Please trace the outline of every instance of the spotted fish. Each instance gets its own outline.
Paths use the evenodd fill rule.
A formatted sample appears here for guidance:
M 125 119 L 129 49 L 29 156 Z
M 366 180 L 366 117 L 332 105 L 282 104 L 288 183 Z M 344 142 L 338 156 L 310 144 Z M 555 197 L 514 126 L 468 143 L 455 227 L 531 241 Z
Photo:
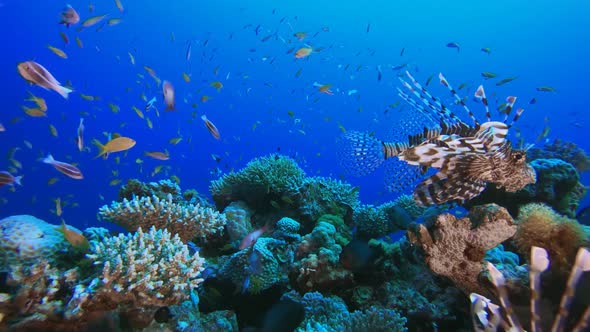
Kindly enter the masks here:
M 513 149 L 507 137 L 509 128 L 519 119 L 524 109 L 518 109 L 510 123 L 507 122 L 516 98 L 508 96 L 507 101 L 509 106 L 503 121 L 492 121 L 487 99 L 482 85 L 476 90 L 475 97 L 481 101 L 486 111 L 486 122 L 480 124 L 463 100 L 451 86 L 443 75 L 439 74 L 440 83 L 447 87 L 459 105 L 466 111 L 473 123 L 469 125 L 458 117 L 437 98 L 433 96 L 406 71 L 409 82 L 399 78 L 405 90 L 398 88 L 398 95 L 424 117 L 437 122 L 439 126 L 427 127 L 420 133 L 408 136 L 407 140 L 396 142 L 384 142 L 368 134 L 350 131 L 344 134 L 343 140 L 349 153 L 341 159 L 341 164 L 346 168 L 357 168 L 359 174 L 367 174 L 375 170 L 387 159 L 396 157 L 410 165 L 418 166 L 423 173 L 432 168 L 437 172 L 426 178 L 415 187 L 413 194 L 414 200 L 421 206 L 435 205 L 453 201 L 466 201 L 478 196 L 489 183 L 510 192 L 518 191 L 528 184 L 536 182 L 536 175 L 532 167 L 526 163 L 526 150 Z

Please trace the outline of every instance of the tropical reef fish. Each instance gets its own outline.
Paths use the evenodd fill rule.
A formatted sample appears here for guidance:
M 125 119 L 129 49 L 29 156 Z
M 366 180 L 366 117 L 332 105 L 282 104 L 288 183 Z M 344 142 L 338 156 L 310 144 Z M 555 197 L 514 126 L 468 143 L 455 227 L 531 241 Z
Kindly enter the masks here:
M 548 86 L 540 86 L 542 87 L 537 87 L 536 89 L 537 91 L 546 92 L 556 92 L 556 89 L 554 87 Z
M 80 118 L 79 127 L 78 125 L 77 132 L 76 143 L 79 151 L 82 151 L 84 148 L 84 144 L 83 135 L 84 129 L 83 118 Z
M 68 57 L 66 53 L 62 50 L 56 47 L 49 45 L 48 44 L 48 49 L 52 51 L 55 54 L 60 57 L 64 59 L 67 59 Z
M 169 155 L 167 151 L 165 152 L 161 152 L 155 151 L 153 152 L 146 152 L 145 155 L 155 159 L 165 161 L 165 160 L 169 160 Z
M 258 229 L 251 232 L 247 235 L 244 237 L 239 246 L 239 249 L 242 250 L 246 248 L 248 248 L 254 244 L 260 236 L 269 231 L 269 226 L 265 224 L 264 226 Z
M 21 182 L 22 176 L 14 176 L 10 173 L 6 171 L 0 171 L 0 187 L 1 187 L 5 185 L 9 185 L 14 186 L 15 184 L 18 185 L 22 185 Z
M 52 165 L 55 169 L 67 176 L 71 178 L 79 180 L 83 179 L 83 175 L 81 171 L 76 167 L 68 163 L 62 162 L 55 160 L 50 153 L 46 158 L 42 159 L 42 162 L 48 164 Z
M 511 123 L 495 121 L 491 120 L 487 99 L 481 85 L 474 96 L 484 104 L 486 111 L 486 122 L 480 124 L 474 115 L 443 75 L 439 74 L 440 83 L 449 89 L 452 95 L 467 113 L 474 124 L 469 125 L 460 119 L 437 98 L 433 96 L 406 71 L 410 83 L 400 78 L 403 86 L 407 91 L 398 88 L 399 96 L 423 116 L 437 119 L 439 126 L 432 128 L 424 128 L 423 132 L 415 135 L 410 135 L 407 141 L 397 142 L 383 142 L 369 134 L 356 132 L 348 132 L 344 134 L 344 147 L 341 157 L 345 168 L 352 168 L 366 173 L 376 169 L 388 158 L 396 157 L 411 165 L 419 166 L 424 172 L 432 167 L 438 171 L 424 180 L 414 189 L 413 198 L 420 206 L 437 205 L 452 201 L 463 201 L 471 199 L 479 195 L 489 183 L 512 193 L 536 181 L 536 174 L 532 167 L 526 163 L 526 151 L 512 148 L 510 141 L 506 139 L 509 129 L 521 116 L 523 109 L 517 110 Z
M 458 53 L 459 51 L 460 53 L 460 45 L 456 42 L 451 42 L 446 44 L 446 47 L 451 48 L 456 48 Z
M 156 101 L 157 101 L 156 97 L 154 97 L 148 101 L 145 107 L 145 111 L 149 111 L 153 106 Z
M 61 19 L 60 24 L 64 24 L 67 28 L 71 25 L 77 24 L 80 20 L 80 17 L 76 10 L 70 5 L 68 4 L 63 10 L 61 14 Z
M 117 137 L 109 141 L 105 145 L 99 144 L 101 143 L 94 139 L 94 143 L 99 149 L 99 153 L 97 157 L 115 152 L 119 152 L 128 150 L 135 146 L 136 141 L 130 138 L 126 137 Z
M 481 48 L 480 50 L 485 53 L 489 55 L 491 54 L 491 48 L 487 47 L 483 47 L 485 48 Z
M 42 87 L 48 90 L 53 90 L 60 94 L 63 98 L 68 99 L 68 94 L 72 92 L 72 90 L 62 86 L 46 68 L 39 64 L 33 61 L 26 61 L 18 64 L 17 67 L 19 74 L 27 81 L 31 83 Z
M 103 14 L 105 15 L 100 15 L 91 17 L 82 22 L 82 26 L 85 27 L 90 27 L 97 24 L 108 16 L 107 14 Z
M 519 77 L 509 77 L 504 79 L 503 79 L 497 82 L 496 85 L 496 86 L 500 86 L 515 80 Z
M 166 111 L 171 111 L 175 110 L 175 99 L 174 88 L 170 82 L 166 81 L 164 81 L 162 87 L 162 88 L 164 99 L 166 106 Z
M 312 49 L 309 47 L 302 47 L 296 51 L 294 56 L 299 59 L 302 58 L 304 58 L 308 56 L 312 53 Z
M 89 248 L 89 243 L 85 236 L 79 232 L 67 226 L 63 220 L 61 225 L 58 229 L 64 236 L 67 241 L 74 247 L 83 251 L 87 251 Z
M 215 139 L 219 140 L 220 138 L 220 134 L 217 128 L 206 116 L 207 115 L 202 115 L 201 118 L 204 122 L 206 127 L 210 133 Z

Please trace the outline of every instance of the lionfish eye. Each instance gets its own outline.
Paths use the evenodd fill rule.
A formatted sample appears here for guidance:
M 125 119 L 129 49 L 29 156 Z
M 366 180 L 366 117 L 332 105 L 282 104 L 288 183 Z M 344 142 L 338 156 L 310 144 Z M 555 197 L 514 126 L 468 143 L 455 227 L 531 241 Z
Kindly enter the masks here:
M 519 161 L 522 159 L 523 159 L 524 155 L 525 154 L 520 153 L 516 153 L 515 155 L 514 153 L 514 160 Z

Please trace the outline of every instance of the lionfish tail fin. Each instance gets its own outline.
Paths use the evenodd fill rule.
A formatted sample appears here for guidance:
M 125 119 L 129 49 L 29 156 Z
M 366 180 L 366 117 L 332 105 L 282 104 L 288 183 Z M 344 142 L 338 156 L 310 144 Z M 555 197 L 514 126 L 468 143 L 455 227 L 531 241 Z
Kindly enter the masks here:
M 345 169 L 347 173 L 357 176 L 363 176 L 369 174 L 378 168 L 384 162 L 386 158 L 385 154 L 384 143 L 368 133 L 353 131 L 348 131 L 343 134 L 338 153 L 341 166 Z

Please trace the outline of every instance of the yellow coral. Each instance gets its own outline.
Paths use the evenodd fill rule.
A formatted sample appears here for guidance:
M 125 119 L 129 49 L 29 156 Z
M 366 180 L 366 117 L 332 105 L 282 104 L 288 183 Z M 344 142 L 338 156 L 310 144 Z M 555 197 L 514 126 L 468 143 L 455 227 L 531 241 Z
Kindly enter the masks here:
M 513 239 L 514 243 L 521 254 L 528 258 L 531 246 L 535 246 L 545 248 L 549 253 L 552 258 L 552 265 L 554 269 L 565 272 L 569 270 L 574 260 L 576 253 L 579 248 L 587 243 L 585 232 L 581 226 L 576 220 L 568 218 L 557 213 L 547 205 L 535 203 L 531 203 L 520 208 L 519 217 L 516 221 L 518 225 L 518 229 Z

